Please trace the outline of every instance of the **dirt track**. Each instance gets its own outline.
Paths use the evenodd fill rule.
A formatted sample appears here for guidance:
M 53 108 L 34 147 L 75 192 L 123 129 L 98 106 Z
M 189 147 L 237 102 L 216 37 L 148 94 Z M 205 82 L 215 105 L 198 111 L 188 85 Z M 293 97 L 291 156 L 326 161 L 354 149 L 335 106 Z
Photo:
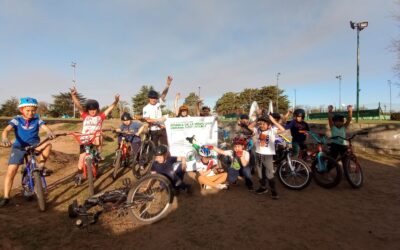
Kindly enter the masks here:
M 217 192 L 201 191 L 196 187 L 193 197 L 182 194 L 176 198 L 173 211 L 163 220 L 153 225 L 141 227 L 131 224 L 128 217 L 114 220 L 113 213 L 103 216 L 98 224 L 92 226 L 89 233 L 74 227 L 66 212 L 68 204 L 74 199 L 82 200 L 86 195 L 85 187 L 74 189 L 71 177 L 74 171 L 77 149 L 72 139 L 64 138 L 55 142 L 55 149 L 64 153 L 56 152 L 50 164 L 57 172 L 50 178 L 50 190 L 48 196 L 49 209 L 44 213 L 38 212 L 35 202 L 25 202 L 21 196 L 14 198 L 10 206 L 0 210 L 0 249 L 53 249 L 57 248 L 146 249 L 278 249 L 400 249 L 400 161 L 390 160 L 385 165 L 381 159 L 375 161 L 363 159 L 362 164 L 365 175 L 365 185 L 359 190 L 352 190 L 345 180 L 337 187 L 331 190 L 322 189 L 314 183 L 301 192 L 291 191 L 279 185 L 280 200 L 275 201 L 266 195 L 256 195 L 247 191 L 243 182 L 229 191 Z M 120 185 L 119 181 L 112 183 L 110 165 L 112 153 L 102 167 L 103 175 L 96 181 L 97 189 L 102 191 Z M 0 190 L 3 190 L 3 182 L 8 153 L 7 149 L 0 149 L 1 164 L 0 177 Z M 109 153 L 116 143 L 110 140 Z M 131 173 L 127 172 L 126 177 L 131 177 Z M 20 181 L 17 177 L 16 184 Z

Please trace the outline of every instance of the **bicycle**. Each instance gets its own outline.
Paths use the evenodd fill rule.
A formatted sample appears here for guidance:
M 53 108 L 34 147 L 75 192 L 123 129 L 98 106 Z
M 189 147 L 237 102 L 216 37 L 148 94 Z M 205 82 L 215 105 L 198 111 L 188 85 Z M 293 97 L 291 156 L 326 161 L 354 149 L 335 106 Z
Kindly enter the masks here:
M 155 143 L 151 140 L 153 139 L 149 129 L 144 135 L 143 139 L 139 148 L 137 154 L 132 157 L 132 171 L 137 180 L 148 174 L 154 159 Z
M 312 174 L 306 162 L 296 157 L 292 156 L 290 144 L 292 143 L 285 136 L 281 135 L 279 136 L 283 138 L 283 147 L 277 149 L 276 157 L 274 163 L 276 171 L 278 178 L 283 185 L 288 188 L 294 190 L 301 190 L 307 187 L 310 183 Z
M 313 174 L 314 179 L 317 184 L 325 188 L 332 188 L 336 186 L 340 183 L 341 179 L 342 172 L 340 166 L 335 159 L 330 156 L 324 148 L 327 144 L 327 139 L 325 135 L 321 134 L 317 134 L 311 131 L 307 131 L 306 134 L 310 135 L 316 143 L 316 146 L 309 150 L 305 150 L 301 155 L 301 159 L 311 164 L 311 170 Z
M 106 131 L 110 131 L 110 129 L 102 129 L 104 130 L 99 130 L 94 133 L 90 134 L 84 134 L 77 132 L 65 133 L 65 135 L 72 135 L 77 142 L 84 147 L 85 157 L 83 163 L 84 164 L 83 169 L 83 174 L 78 174 L 75 181 L 76 185 L 80 185 L 83 178 L 88 180 L 89 197 L 94 196 L 94 180 L 97 176 L 97 170 L 99 158 L 99 154 L 95 145 L 93 145 L 94 140 L 99 137 L 102 132 Z
M 123 187 L 96 195 L 86 199 L 82 205 L 78 205 L 76 199 L 69 205 L 68 210 L 69 217 L 76 219 L 75 225 L 82 228 L 86 228 L 90 225 L 96 223 L 103 212 L 116 211 L 118 217 L 129 215 L 134 222 L 141 224 L 152 224 L 162 219 L 168 214 L 172 204 L 174 196 L 174 190 L 170 181 L 165 176 L 158 174 L 149 174 L 132 185 L 130 179 L 123 179 Z M 92 213 L 90 210 L 95 207 L 100 207 L 102 210 L 96 209 Z
M 343 164 L 344 175 L 348 181 L 352 188 L 359 188 L 362 186 L 363 182 L 363 174 L 360 163 L 359 162 L 355 154 L 354 153 L 352 145 L 352 139 L 359 135 L 368 135 L 368 132 L 360 132 L 358 133 L 352 135 L 352 136 L 345 138 L 338 136 L 331 137 L 331 139 L 339 138 L 348 141 L 349 143 L 346 153 L 342 156 L 337 159 L 338 162 L 341 161 L 345 164 Z
M 131 143 L 127 143 L 126 138 L 126 136 L 134 136 L 134 133 L 124 132 L 119 132 L 115 130 L 113 132 L 117 134 L 119 137 L 121 134 L 121 141 L 118 148 L 115 153 L 115 158 L 113 163 L 114 169 L 112 177 L 115 181 L 117 179 L 121 166 L 126 167 L 128 167 L 130 163 L 132 157 L 131 152 L 132 148 L 130 144 Z
M 21 185 L 22 187 L 22 195 L 29 201 L 35 194 L 38 204 L 39 210 L 43 212 L 46 210 L 46 201 L 45 195 L 47 187 L 47 183 L 45 177 L 50 176 L 51 172 L 44 173 L 42 169 L 38 169 L 36 161 L 36 156 L 42 152 L 35 150 L 40 146 L 49 141 L 61 135 L 57 134 L 52 139 L 48 137 L 42 141 L 38 144 L 33 146 L 28 146 L 24 148 L 26 152 L 24 157 L 26 162 L 25 167 L 22 171 Z

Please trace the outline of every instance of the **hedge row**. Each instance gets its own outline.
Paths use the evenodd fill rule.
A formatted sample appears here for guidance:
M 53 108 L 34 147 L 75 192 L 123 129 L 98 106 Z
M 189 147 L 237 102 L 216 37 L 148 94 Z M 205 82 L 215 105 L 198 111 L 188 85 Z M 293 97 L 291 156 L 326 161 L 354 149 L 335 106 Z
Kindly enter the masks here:
M 391 120 L 400 121 L 400 113 L 392 113 L 390 119 Z

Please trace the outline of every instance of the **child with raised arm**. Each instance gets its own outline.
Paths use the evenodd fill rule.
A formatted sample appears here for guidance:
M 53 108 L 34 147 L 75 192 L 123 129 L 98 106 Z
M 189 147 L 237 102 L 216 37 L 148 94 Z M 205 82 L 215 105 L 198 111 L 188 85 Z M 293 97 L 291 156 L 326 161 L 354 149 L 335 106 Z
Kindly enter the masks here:
M 306 143 L 305 145 L 306 137 L 306 131 L 309 131 L 309 125 L 304 121 L 305 117 L 305 113 L 304 109 L 296 109 L 293 113 L 293 119 L 289 124 L 285 125 L 285 129 L 290 129 L 292 138 L 293 156 L 298 158 L 300 150 L 303 150 L 307 148 Z
M 256 191 L 257 194 L 267 193 L 268 191 L 266 184 L 268 179 L 272 199 L 278 199 L 279 197 L 276 188 L 274 177 L 273 156 L 276 153 L 275 148 L 275 139 L 278 133 L 278 132 L 282 132 L 285 130 L 283 126 L 278 123 L 271 115 L 267 116 L 263 115 L 257 119 L 258 127 L 253 129 L 256 136 L 256 164 L 259 178 L 260 182 L 260 187 Z M 248 127 L 254 127 L 254 123 Z
M 175 98 L 174 104 L 175 116 L 178 117 L 190 117 L 189 112 L 189 107 L 186 105 L 181 105 L 178 109 L 178 102 L 180 97 L 180 93 L 177 93 L 176 97 Z
M 79 111 L 83 122 L 82 135 L 87 134 L 89 138 L 94 136 L 95 133 L 98 133 L 94 139 L 92 144 L 99 148 L 102 142 L 101 131 L 103 122 L 111 111 L 112 111 L 119 101 L 119 94 L 115 95 L 115 100 L 104 112 L 100 113 L 100 109 L 99 104 L 96 100 L 90 99 L 86 101 L 84 109 L 77 97 L 77 91 L 74 86 L 71 91 L 72 100 Z M 82 144 L 80 147 L 80 154 L 78 164 L 78 174 L 76 180 L 76 184 L 79 185 L 82 179 L 82 170 L 84 165 L 85 151 L 84 147 Z
M 351 105 L 347 106 L 348 115 L 346 121 L 345 120 L 344 116 L 340 114 L 333 114 L 333 106 L 329 104 L 328 109 L 328 120 L 329 126 L 331 130 L 331 135 L 332 137 L 339 136 L 343 138 L 346 138 L 346 128 L 349 126 L 352 119 L 352 107 Z M 332 157 L 336 159 L 339 155 L 342 156 L 346 153 L 347 149 L 347 145 L 346 141 L 340 138 L 334 138 L 330 147 L 330 153 Z
M 36 113 L 37 111 L 38 103 L 36 99 L 28 97 L 21 98 L 18 107 L 22 115 L 14 117 L 8 124 L 2 133 L 2 146 L 11 146 L 8 136 L 9 132 L 14 131 L 16 139 L 12 145 L 11 153 L 9 159 L 7 172 L 4 184 L 4 196 L 0 203 L 0 207 L 6 206 L 10 200 L 10 194 L 15 176 L 20 165 L 24 163 L 24 157 L 26 152 L 25 148 L 28 146 L 33 146 L 40 143 L 39 130 L 41 128 L 47 132 L 47 136 L 52 140 L 54 136 L 50 128 L 46 126 L 44 121 L 40 119 Z M 41 153 L 37 158 L 38 167 L 45 174 L 50 174 L 51 171 L 43 167 L 50 153 L 52 145 L 51 144 L 47 144 L 37 149 Z

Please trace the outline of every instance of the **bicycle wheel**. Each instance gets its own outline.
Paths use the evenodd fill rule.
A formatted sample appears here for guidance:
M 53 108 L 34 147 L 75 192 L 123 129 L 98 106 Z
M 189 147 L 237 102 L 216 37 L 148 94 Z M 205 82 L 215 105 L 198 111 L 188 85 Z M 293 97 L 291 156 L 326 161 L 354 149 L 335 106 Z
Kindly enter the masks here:
M 139 179 L 148 174 L 154 159 L 154 151 L 155 147 L 153 142 L 151 141 L 144 141 L 139 151 L 138 160 L 138 165 L 137 165 L 134 173 L 137 178 Z
M 122 159 L 122 154 L 121 150 L 117 150 L 115 154 L 114 167 L 113 176 L 112 174 L 113 180 L 116 180 L 118 176 L 118 173 L 121 167 L 122 160 L 121 157 Z
M 357 159 L 353 157 L 349 157 L 345 160 L 344 167 L 344 174 L 345 176 L 352 188 L 359 188 L 362 186 L 363 182 L 363 173 L 360 165 Z
M 94 194 L 94 184 L 93 167 L 93 162 L 91 158 L 89 157 L 87 157 L 85 163 L 86 161 L 86 165 L 84 166 L 86 169 L 88 183 L 89 191 L 89 197 L 92 197 Z
M 312 166 L 314 180 L 315 180 L 317 184 L 325 188 L 332 188 L 336 186 L 340 183 L 341 179 L 342 173 L 340 166 L 335 159 L 323 153 L 320 157 L 320 162 L 325 165 L 326 170 L 322 171 L 318 169 L 318 162 L 319 162 L 317 158 L 313 161 Z
M 38 203 L 40 212 L 41 211 L 45 211 L 46 207 L 45 200 L 44 192 L 42 182 L 41 176 L 39 171 L 35 171 L 33 172 L 34 184 L 34 188 Z
M 134 221 L 141 224 L 150 224 L 158 221 L 167 215 L 171 207 L 174 195 L 173 192 L 173 188 L 170 181 L 164 176 L 157 174 L 151 174 L 141 179 L 137 182 L 134 185 L 129 191 L 127 199 L 127 204 L 130 206 L 129 213 Z
M 311 172 L 308 166 L 304 161 L 294 157 L 291 158 L 291 163 L 293 171 L 286 160 L 281 163 L 278 167 L 277 171 L 280 182 L 286 187 L 293 190 L 302 190 L 310 184 L 311 180 Z

